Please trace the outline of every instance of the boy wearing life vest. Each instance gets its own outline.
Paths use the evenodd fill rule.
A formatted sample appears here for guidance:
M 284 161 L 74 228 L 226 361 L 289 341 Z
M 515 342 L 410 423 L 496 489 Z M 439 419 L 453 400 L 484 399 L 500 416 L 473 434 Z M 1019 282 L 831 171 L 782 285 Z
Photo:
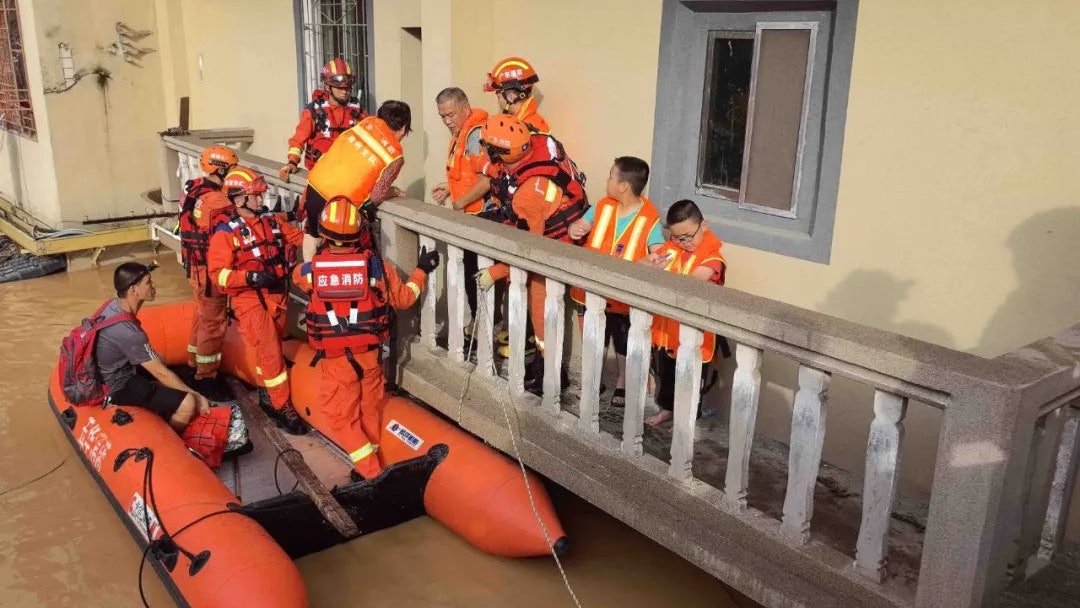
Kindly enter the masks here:
M 585 238 L 583 247 L 631 262 L 637 262 L 662 246 L 664 242 L 658 210 L 642 193 L 649 176 L 649 165 L 642 159 L 627 156 L 616 158 L 606 183 L 606 196 L 590 208 L 581 219 L 570 226 L 569 235 L 576 240 Z M 615 407 L 625 407 L 625 364 L 630 323 L 629 308 L 625 303 L 609 299 L 606 304 L 605 349 L 608 340 L 614 343 L 618 367 L 618 376 L 611 403 Z M 575 286 L 570 292 L 571 298 L 579 305 L 579 326 L 584 312 L 585 291 Z
M 188 347 L 188 365 L 196 368 L 195 381 L 216 379 L 221 359 L 221 348 L 227 326 L 227 297 L 215 287 L 209 276 L 207 257 L 211 232 L 216 223 L 233 206 L 221 190 L 225 176 L 238 162 L 236 154 L 229 147 L 214 145 L 204 149 L 200 156 L 200 167 L 206 176 L 187 182 L 179 214 L 179 230 L 184 267 L 193 290 L 195 306 Z
M 288 163 L 279 170 L 279 177 L 286 181 L 289 175 L 297 171 L 302 156 L 306 170 L 310 171 L 318 159 L 326 152 L 337 137 L 367 116 L 357 97 L 352 94 L 355 78 L 350 65 L 341 57 L 330 60 L 322 69 L 321 76 L 325 88 L 314 91 L 311 102 L 305 106 L 294 134 L 289 140 Z
M 365 221 L 359 207 L 345 196 L 332 198 L 323 208 L 317 224 L 325 243 L 311 260 L 293 271 L 293 283 L 311 294 L 305 317 L 309 344 L 317 352 L 310 365 L 318 364 L 320 373 L 318 406 L 332 427 L 326 431 L 349 454 L 357 474 L 366 479 L 374 478 L 381 469 L 376 453 L 385 383 L 380 357 L 382 344 L 390 338 L 390 306 L 399 309 L 408 308 L 416 302 L 428 274 L 438 266 L 438 251 L 422 251 L 417 266 L 403 284 L 396 268 L 382 260 L 377 251 L 359 244 Z
M 521 121 L 510 115 L 490 116 L 481 132 L 488 158 L 499 167 L 499 177 L 492 182 L 492 192 L 500 201 L 504 215 L 504 222 L 535 234 L 570 244 L 569 227 L 584 215 L 588 205 L 583 185 L 584 178 L 558 141 L 549 135 L 534 133 Z M 546 288 L 544 277 L 530 273 L 528 279 L 529 316 L 535 336 L 535 345 L 538 352 L 526 369 L 526 389 L 535 393 L 541 392 L 543 383 L 544 311 Z M 509 267 L 504 264 L 496 264 L 477 272 L 476 277 L 479 287 L 485 290 L 509 275 Z
M 696 204 L 690 200 L 679 200 L 670 207 L 667 214 L 669 238 L 661 247 L 640 261 L 645 264 L 677 274 L 723 286 L 725 280 L 726 262 L 721 251 L 723 244 L 707 227 L 707 223 Z M 679 322 L 656 314 L 652 328 L 652 367 L 657 379 L 655 400 L 661 411 L 646 418 L 644 422 L 653 427 L 673 419 L 676 372 L 676 354 L 679 344 Z M 712 361 L 716 348 L 717 338 L 715 334 L 705 333 L 701 349 L 703 369 Z
M 269 395 L 271 407 L 267 412 L 287 433 L 302 434 L 308 429 L 291 405 L 288 375 L 284 363 L 280 341 L 284 331 L 287 270 L 285 245 L 301 245 L 303 232 L 264 209 L 263 196 L 267 188 L 265 180 L 251 169 L 237 166 L 224 179 L 224 192 L 235 206 L 212 233 L 208 257 L 210 276 L 221 290 L 229 295 L 241 335 L 247 347 L 256 353 L 257 371 Z
M 404 163 L 401 141 L 411 130 L 411 110 L 405 102 L 390 100 L 380 106 L 375 117 L 367 117 L 337 138 L 308 175 L 308 185 L 304 194 L 304 210 L 302 215 L 307 221 L 303 247 L 304 261 L 310 260 L 319 244 L 318 221 L 326 201 L 337 196 L 345 196 L 359 205 L 371 216 L 376 205 L 389 198 L 403 196 L 403 192 L 392 185 Z M 372 244 L 361 242 L 368 248 Z M 367 239 L 366 232 L 360 239 Z

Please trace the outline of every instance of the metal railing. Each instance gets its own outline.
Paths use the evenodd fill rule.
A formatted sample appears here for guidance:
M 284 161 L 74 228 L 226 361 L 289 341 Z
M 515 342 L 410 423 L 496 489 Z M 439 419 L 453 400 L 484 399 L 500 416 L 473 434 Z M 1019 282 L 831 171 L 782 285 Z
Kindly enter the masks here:
M 637 528 L 767 605 L 809 605 L 811 597 L 845 598 L 866 605 L 965 607 L 989 605 L 1006 586 L 1049 562 L 1062 539 L 1076 468 L 1078 419 L 1073 406 L 1080 391 L 1080 326 L 996 359 L 985 359 L 726 288 L 720 288 L 542 238 L 417 201 L 396 198 L 380 206 L 385 255 L 403 268 L 415 261 L 418 247 L 446 247 L 446 285 L 431 274 L 420 308 L 418 338 L 404 360 L 403 369 L 438 370 L 450 378 L 437 389 L 456 404 L 461 377 L 480 375 L 479 389 L 490 396 L 508 390 L 518 415 L 528 463 L 572 489 L 595 460 L 619 467 L 619 483 L 642 484 L 627 507 L 620 487 L 597 489 L 598 502 L 629 521 L 633 510 L 657 507 L 712 523 L 716 530 L 682 531 L 677 525 L 634 522 Z M 842 551 L 811 540 L 817 481 L 827 425 L 828 389 L 834 375 L 871 387 L 874 399 L 859 405 L 873 411 L 865 460 L 861 519 L 856 545 Z M 917 581 L 888 579 L 889 530 L 900 474 L 900 447 L 908 404 L 943 409 L 944 416 Z M 798 364 L 798 387 L 794 398 L 782 517 L 772 519 L 746 503 L 762 383 L 761 363 L 766 352 L 782 355 Z M 701 345 L 705 331 L 733 340 L 736 362 L 732 385 L 727 467 L 721 488 L 703 483 L 694 476 L 694 442 L 701 377 Z M 642 450 L 652 319 L 658 314 L 680 322 L 673 433 L 668 465 Z M 465 359 L 466 304 L 463 256 L 475 252 L 481 268 L 498 261 L 510 264 L 508 377 L 491 374 L 495 325 L 489 313 L 476 319 L 476 363 Z M 599 386 L 604 347 L 605 298 L 614 298 L 631 306 L 625 408 L 620 440 L 614 441 L 599 425 Z M 546 277 L 545 326 L 547 332 L 543 399 L 525 393 L 526 282 L 530 273 Z M 587 294 L 581 346 L 581 395 L 576 414 L 563 408 L 560 386 L 567 287 L 581 286 Z M 196 174 L 201 139 L 163 137 L 169 191 Z M 262 172 L 285 209 L 296 204 L 304 185 L 302 177 L 286 184 L 276 177 L 278 163 L 242 154 L 241 161 Z M 725 535 L 748 538 L 743 566 L 725 560 Z M 556 453 L 552 432 L 583 453 Z M 481 311 L 493 311 L 493 294 L 482 293 Z M 439 384 L 429 377 L 412 381 L 418 390 Z M 473 432 L 492 427 L 474 417 Z M 445 292 L 445 312 L 438 302 L 438 292 Z M 745 577 L 755 571 L 764 582 Z

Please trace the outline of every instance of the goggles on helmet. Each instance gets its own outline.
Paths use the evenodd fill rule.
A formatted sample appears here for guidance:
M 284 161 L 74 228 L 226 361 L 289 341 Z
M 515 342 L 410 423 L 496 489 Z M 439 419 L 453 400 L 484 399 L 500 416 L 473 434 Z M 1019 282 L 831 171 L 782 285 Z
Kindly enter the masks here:
M 328 85 L 343 88 L 348 88 L 352 86 L 354 82 L 354 78 L 352 76 L 345 74 L 338 74 L 327 77 L 324 82 Z

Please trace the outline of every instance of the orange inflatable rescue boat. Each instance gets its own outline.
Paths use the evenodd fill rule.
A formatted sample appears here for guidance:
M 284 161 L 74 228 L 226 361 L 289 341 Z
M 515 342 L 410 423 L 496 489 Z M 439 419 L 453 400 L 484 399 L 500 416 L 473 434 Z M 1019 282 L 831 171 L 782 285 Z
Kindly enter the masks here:
M 228 459 L 216 473 L 192 453 L 166 421 L 146 409 L 127 407 L 73 407 L 65 398 L 55 373 L 49 387 L 49 401 L 71 443 L 178 604 L 194 608 L 227 607 L 300 608 L 307 606 L 306 588 L 293 559 L 427 513 L 482 551 L 508 557 L 538 556 L 567 550 L 566 538 L 541 480 L 529 473 L 530 496 L 517 463 L 490 448 L 437 415 L 407 399 L 392 396 L 385 405 L 379 456 L 386 468 L 373 480 L 350 482 L 351 463 L 334 445 L 334 437 L 312 433 L 302 437 L 282 436 L 252 403 L 255 393 L 238 394 L 255 449 L 249 454 Z M 142 308 L 138 318 L 156 350 L 169 365 L 184 366 L 192 305 L 187 303 Z M 309 366 L 313 351 L 300 341 L 286 340 L 285 352 L 294 363 L 289 379 L 298 411 L 312 410 L 309 422 L 321 428 L 316 402 L 318 370 Z M 250 383 L 254 378 L 254 361 L 231 326 L 223 349 L 222 372 Z M 328 501 L 354 525 L 351 533 L 328 515 Z M 289 451 L 304 455 L 301 465 L 278 466 Z M 281 491 L 296 482 L 309 491 Z M 311 486 L 323 487 L 323 493 L 310 491 Z

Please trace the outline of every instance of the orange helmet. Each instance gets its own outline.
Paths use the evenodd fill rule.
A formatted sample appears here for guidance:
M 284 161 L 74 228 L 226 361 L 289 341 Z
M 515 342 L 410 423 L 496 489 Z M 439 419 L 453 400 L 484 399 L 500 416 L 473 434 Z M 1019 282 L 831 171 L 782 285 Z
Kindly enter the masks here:
M 351 89 L 355 81 L 355 77 L 349 64 L 342 57 L 337 57 L 326 63 L 321 72 L 321 77 L 324 84 L 329 87 Z
M 207 174 L 211 174 L 221 172 L 226 172 L 233 168 L 238 162 L 238 158 L 235 153 L 231 148 L 220 145 L 213 145 L 204 149 L 200 155 L 200 167 L 203 172 Z
M 319 219 L 319 232 L 322 237 L 341 243 L 350 243 L 360 240 L 363 217 L 358 206 L 348 197 L 339 195 L 332 198 L 325 204 Z
M 224 180 L 223 185 L 223 189 L 227 197 L 231 198 L 240 195 L 260 195 L 266 193 L 267 189 L 266 180 L 252 169 L 240 166 L 236 166 L 229 171 Z
M 517 89 L 528 90 L 540 79 L 531 64 L 521 57 L 508 57 L 498 62 L 487 76 L 488 79 L 484 86 L 484 90 L 489 92 L 507 89 Z
M 515 117 L 503 114 L 491 115 L 484 124 L 481 133 L 481 140 L 491 159 L 495 161 L 510 164 L 517 162 L 524 157 L 529 148 L 531 133 L 526 125 Z

